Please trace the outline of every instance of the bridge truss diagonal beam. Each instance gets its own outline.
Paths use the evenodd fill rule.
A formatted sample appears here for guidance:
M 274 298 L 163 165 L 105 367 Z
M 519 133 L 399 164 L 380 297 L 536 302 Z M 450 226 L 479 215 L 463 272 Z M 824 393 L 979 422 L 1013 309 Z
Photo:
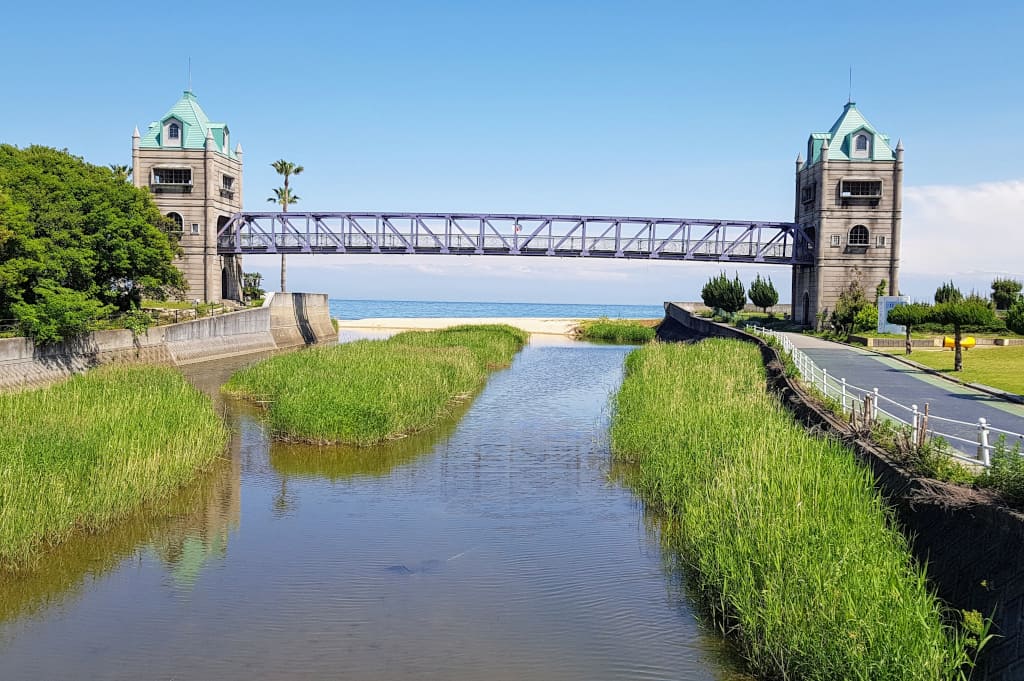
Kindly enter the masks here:
M 362 253 L 385 254 L 497 255 L 682 260 L 790 265 L 813 263 L 812 245 L 806 232 L 793 223 L 769 221 L 740 221 L 673 218 L 515 214 L 341 212 L 245 212 L 234 214 L 218 232 L 218 254 L 337 254 Z

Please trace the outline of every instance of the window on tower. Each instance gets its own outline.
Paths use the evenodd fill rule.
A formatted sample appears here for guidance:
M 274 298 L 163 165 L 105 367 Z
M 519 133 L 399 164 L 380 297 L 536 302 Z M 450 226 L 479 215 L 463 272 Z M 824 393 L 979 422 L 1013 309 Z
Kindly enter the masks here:
M 870 147 L 871 143 L 870 136 L 864 132 L 854 135 L 853 154 L 852 153 L 853 158 L 869 158 L 870 154 Z
M 854 205 L 864 205 L 877 206 L 882 196 L 882 180 L 867 178 L 841 178 L 839 186 L 839 197 L 841 205 L 845 206 Z
M 869 232 L 866 226 L 862 225 L 855 225 L 850 231 L 848 237 L 848 246 L 867 246 L 869 243 Z
M 177 192 L 182 193 L 187 193 L 192 191 L 192 172 L 191 168 L 183 167 L 156 167 L 152 169 L 151 184 L 152 190 L 157 193 Z
M 180 126 L 176 123 L 171 123 L 168 128 L 168 137 L 172 140 L 176 140 L 180 138 Z
M 170 212 L 166 215 L 175 223 L 176 229 L 179 233 L 183 231 L 183 219 L 180 213 L 174 212 Z

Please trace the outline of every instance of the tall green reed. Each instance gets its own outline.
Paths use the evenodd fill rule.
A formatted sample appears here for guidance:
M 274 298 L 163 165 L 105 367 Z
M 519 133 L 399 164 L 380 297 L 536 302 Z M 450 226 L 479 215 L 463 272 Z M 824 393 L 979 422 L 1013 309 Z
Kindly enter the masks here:
M 228 434 L 212 407 L 209 399 L 187 383 L 179 372 L 167 368 L 109 366 L 92 371 L 47 388 L 0 395 L 0 569 L 29 568 L 52 546 L 76 531 L 102 531 L 143 505 L 157 503 L 171 495 L 223 452 Z
M 223 389 L 226 393 L 255 400 L 266 405 L 269 426 L 277 438 L 318 443 L 342 443 L 366 446 L 429 428 L 449 414 L 455 403 L 468 398 L 487 378 L 488 370 L 508 365 L 529 336 L 516 328 L 500 325 L 465 326 L 427 332 L 404 332 L 384 341 L 361 341 L 277 356 L 234 374 Z
M 766 391 L 764 369 L 756 347 L 736 341 L 710 340 L 694 345 L 650 345 L 628 355 L 626 377 L 617 398 L 611 438 L 615 457 L 638 464 L 635 483 L 644 500 L 665 511 L 668 521 L 663 543 L 685 564 L 695 588 L 721 628 L 733 638 L 752 672 L 769 679 L 954 679 L 967 669 L 972 652 L 968 635 L 946 621 L 947 612 L 929 589 L 924 570 L 912 560 L 905 538 L 891 526 L 890 515 L 873 487 L 870 473 L 856 463 L 850 451 L 838 443 L 810 437 Z

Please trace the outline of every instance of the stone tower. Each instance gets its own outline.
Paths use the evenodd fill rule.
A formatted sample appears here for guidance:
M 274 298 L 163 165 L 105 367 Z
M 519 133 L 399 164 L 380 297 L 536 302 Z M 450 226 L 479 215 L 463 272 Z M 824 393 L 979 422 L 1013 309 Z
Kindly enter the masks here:
M 869 300 L 883 279 L 891 296 L 898 294 L 898 286 L 902 195 L 903 149 L 901 142 L 892 148 L 888 137 L 879 133 L 864 117 L 853 102 L 848 102 L 839 118 L 828 132 L 812 134 L 808 140 L 806 161 L 799 155 L 796 162 L 795 221 L 808 236 L 813 264 L 793 266 L 792 283 L 793 320 L 808 326 L 817 326 L 819 314 L 826 316 L 831 313 L 841 292 L 853 281 L 859 282 Z
M 182 256 L 175 263 L 183 273 L 188 285 L 187 298 L 209 302 L 241 299 L 241 258 L 217 255 L 217 230 L 235 213 L 242 210 L 242 150 L 240 144 L 231 150 L 228 125 L 210 121 L 191 91 L 186 90 L 181 97 L 161 119 L 150 124 L 146 134 L 140 135 L 136 127 L 132 140 L 133 182 L 138 187 L 148 187 L 160 211 L 174 220 L 181 231 Z

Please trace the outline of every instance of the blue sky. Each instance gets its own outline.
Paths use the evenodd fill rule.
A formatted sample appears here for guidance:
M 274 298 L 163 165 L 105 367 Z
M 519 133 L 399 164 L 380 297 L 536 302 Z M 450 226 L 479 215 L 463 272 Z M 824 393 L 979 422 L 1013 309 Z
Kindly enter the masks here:
M 529 212 L 679 216 L 792 220 L 793 162 L 810 132 L 829 129 L 848 97 L 847 68 L 853 67 L 853 97 L 874 126 L 905 143 L 907 200 L 904 228 L 904 292 L 926 298 L 943 277 L 984 288 L 993 274 L 1023 274 L 1024 142 L 1021 127 L 1024 5 L 1017 3 L 851 3 L 833 8 L 819 3 L 551 2 L 203 3 L 168 4 L 20 3 L 5 10 L 6 37 L 0 46 L 6 88 L 0 103 L 0 142 L 64 147 L 94 163 L 130 163 L 130 133 L 162 115 L 186 87 L 186 61 L 191 55 L 193 90 L 212 119 L 226 121 L 245 150 L 245 207 L 260 210 L 278 181 L 268 163 L 278 158 L 293 160 L 307 169 L 295 182 L 301 209 Z M 503 258 L 299 256 L 289 259 L 289 289 L 326 290 L 335 297 L 657 303 L 665 299 L 693 299 L 713 267 L 689 264 Z M 246 265 L 277 281 L 276 259 L 251 258 Z M 769 270 L 787 297 L 788 270 Z

